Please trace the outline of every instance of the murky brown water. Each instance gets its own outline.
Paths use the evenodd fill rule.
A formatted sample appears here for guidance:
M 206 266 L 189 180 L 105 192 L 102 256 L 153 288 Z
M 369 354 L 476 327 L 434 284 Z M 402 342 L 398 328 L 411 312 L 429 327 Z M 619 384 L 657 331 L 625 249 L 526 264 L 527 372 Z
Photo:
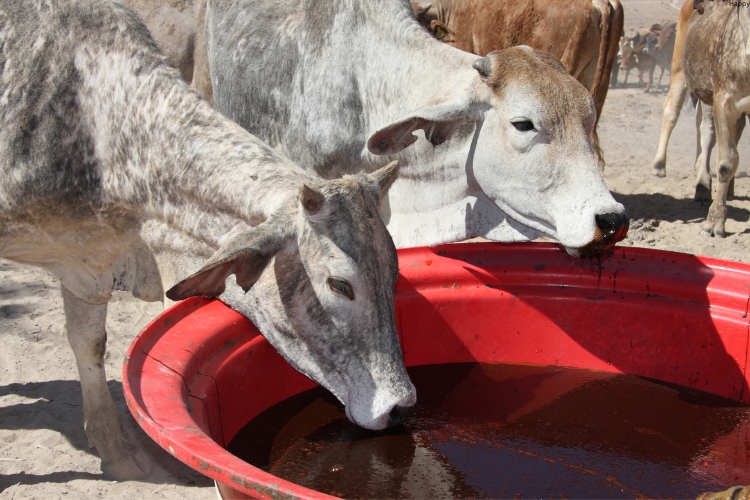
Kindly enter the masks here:
M 348 498 L 490 498 L 517 497 L 628 498 L 640 497 L 689 498 L 705 491 L 719 491 L 736 484 L 750 484 L 750 407 L 694 390 L 628 376 L 574 369 L 504 364 L 456 364 L 410 368 L 409 372 L 418 392 L 418 410 L 403 426 L 383 432 L 366 431 L 348 422 L 336 400 L 322 389 L 312 390 L 278 404 L 249 423 L 227 447 L 233 454 L 284 479 L 327 493 Z

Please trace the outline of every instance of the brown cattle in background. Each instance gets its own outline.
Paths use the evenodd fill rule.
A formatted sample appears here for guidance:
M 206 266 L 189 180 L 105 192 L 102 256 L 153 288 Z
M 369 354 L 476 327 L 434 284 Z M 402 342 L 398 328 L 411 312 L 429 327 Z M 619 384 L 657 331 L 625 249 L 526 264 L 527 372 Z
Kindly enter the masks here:
M 652 27 L 651 31 L 645 40 L 646 44 L 643 52 L 648 54 L 654 57 L 656 64 L 661 70 L 657 83 L 657 87 L 660 85 L 663 74 L 665 70 L 671 70 L 671 64 L 675 46 L 676 34 L 676 22 L 672 21 L 665 21 Z
M 439 39 L 462 50 L 483 56 L 492 51 L 519 45 L 525 45 L 551 53 L 561 61 L 566 70 L 590 91 L 596 105 L 597 121 L 601 115 L 618 49 L 618 43 L 623 31 L 624 15 L 619 0 L 480 0 L 436 0 L 411 3 L 418 21 Z M 604 164 L 598 144 L 596 129 L 592 135 L 592 142 L 598 153 L 601 168 Z
M 646 87 L 645 92 L 649 91 L 652 85 L 653 79 L 653 74 L 657 63 L 654 57 L 646 52 L 646 45 L 649 35 L 638 35 L 638 38 L 622 37 L 619 44 L 620 48 L 619 54 L 620 58 L 620 71 L 625 71 L 623 85 L 627 85 L 629 74 L 631 70 L 636 69 L 639 81 L 639 87 L 643 87 L 643 74 L 648 72 L 648 83 Z

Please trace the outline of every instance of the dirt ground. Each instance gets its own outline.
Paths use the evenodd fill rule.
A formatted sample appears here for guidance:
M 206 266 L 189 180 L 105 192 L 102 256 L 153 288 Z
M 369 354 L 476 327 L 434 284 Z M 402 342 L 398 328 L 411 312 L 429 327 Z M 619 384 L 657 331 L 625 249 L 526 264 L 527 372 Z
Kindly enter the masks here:
M 213 482 L 183 465 L 152 443 L 128 414 L 122 396 L 120 369 L 124 354 L 133 335 L 161 310 L 161 304 L 144 304 L 123 293 L 112 300 L 108 322 L 109 341 L 106 364 L 111 390 L 122 415 L 127 415 L 127 429 L 144 446 L 157 465 L 157 471 L 145 481 L 119 483 L 106 480 L 99 470 L 99 459 L 95 451 L 89 450 L 83 428 L 82 402 L 74 358 L 64 336 L 64 320 L 59 285 L 44 272 L 0 260 L 0 329 L 3 345 L 0 351 L 0 499 L 41 498 L 125 498 L 214 499 Z M 694 110 L 686 105 L 670 142 L 666 179 L 651 179 L 651 162 L 656 151 L 661 124 L 662 106 L 668 84 L 666 74 L 661 87 L 648 94 L 635 87 L 636 78 L 631 74 L 629 86 L 609 90 L 599 130 L 607 164 L 605 179 L 614 196 L 627 207 L 634 224 L 625 245 L 643 246 L 750 262 L 750 183 L 749 170 L 750 140 L 742 141 L 735 199 L 730 202 L 727 239 L 701 237 L 699 227 L 709 208 L 692 203 L 695 147 Z M 622 0 L 626 14 L 626 35 L 666 19 L 676 19 L 679 3 L 666 0 Z

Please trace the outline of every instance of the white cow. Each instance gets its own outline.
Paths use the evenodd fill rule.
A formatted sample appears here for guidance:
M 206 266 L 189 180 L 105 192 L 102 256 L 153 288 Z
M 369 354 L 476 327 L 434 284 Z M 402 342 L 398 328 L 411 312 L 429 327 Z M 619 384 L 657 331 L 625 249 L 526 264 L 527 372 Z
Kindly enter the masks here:
M 393 292 L 398 272 L 395 248 L 377 211 L 380 193 L 396 173 L 394 164 L 371 173 L 325 181 L 302 170 L 223 116 L 191 90 L 165 62 L 143 24 L 132 11 L 120 4 L 97 0 L 1 0 L 0 5 L 0 118 L 0 257 L 45 268 L 61 280 L 68 337 L 76 357 L 83 390 L 85 429 L 90 444 L 100 452 L 104 472 L 115 480 L 148 476 L 153 466 L 125 435 L 107 387 L 103 365 L 107 304 L 113 290 L 125 290 L 146 301 L 163 301 L 163 287 L 193 273 L 166 293 L 174 301 L 192 295 L 218 296 L 224 292 L 226 278 L 235 275 L 222 299 L 249 318 L 292 365 L 326 387 L 345 404 L 348 418 L 362 426 L 377 430 L 400 422 L 410 414 L 417 397 L 405 370 L 395 327 Z
M 590 94 L 552 56 L 523 46 L 479 57 L 438 42 L 417 23 L 407 0 L 283 0 L 208 0 L 205 24 L 214 100 L 219 110 L 290 158 L 328 178 L 357 171 L 373 171 L 383 154 L 399 160 L 401 168 L 380 209 L 397 247 L 456 241 L 478 236 L 501 241 L 528 240 L 544 234 L 561 242 L 574 255 L 596 255 L 624 237 L 629 223 L 622 205 L 614 200 L 604 184 L 589 137 L 596 119 Z

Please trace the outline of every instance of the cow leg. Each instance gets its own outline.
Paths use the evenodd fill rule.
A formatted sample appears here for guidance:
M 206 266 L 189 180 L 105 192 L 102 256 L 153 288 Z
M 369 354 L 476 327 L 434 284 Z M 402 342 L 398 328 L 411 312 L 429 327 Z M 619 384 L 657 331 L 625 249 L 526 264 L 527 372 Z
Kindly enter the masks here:
M 659 89 L 661 80 L 662 80 L 663 74 L 665 72 L 665 68 L 662 66 L 660 66 L 660 73 L 659 77 L 657 81 L 657 89 Z
M 191 85 L 199 91 L 204 99 L 206 99 L 210 104 L 214 105 L 212 85 L 210 78 L 207 43 L 205 33 L 206 0 L 199 0 L 200 2 L 198 11 L 195 41 L 193 52 L 194 67 Z
M 101 457 L 101 468 L 107 477 L 117 480 L 138 479 L 148 477 L 153 470 L 151 462 L 140 449 L 131 442 L 125 433 L 107 386 L 104 365 L 104 357 L 106 346 L 106 333 L 105 329 L 107 304 L 90 304 L 76 297 L 64 287 L 62 287 L 66 324 L 67 336 L 76 358 L 83 395 L 84 411 L 84 428 L 89 441 L 89 446 L 97 449 Z
M 697 177 L 694 197 L 694 201 L 703 205 L 704 202 L 710 202 L 712 198 L 711 187 L 712 189 L 712 181 L 710 171 L 710 158 L 711 152 L 716 142 L 714 126 L 713 111 L 711 106 L 698 101 L 696 108 L 697 151 L 696 155 L 695 170 Z
M 618 83 L 617 81 L 619 74 L 619 60 L 615 60 L 614 65 L 613 63 L 611 72 L 610 81 L 610 88 L 616 88 Z
M 737 122 L 736 129 L 736 133 L 735 144 L 738 145 L 746 124 L 746 115 L 742 114 Z M 735 179 L 733 175 L 728 187 L 727 200 L 734 200 L 734 193 Z
M 655 68 L 656 67 L 652 66 L 649 71 L 648 74 L 648 83 L 646 88 L 644 92 L 649 92 L 650 88 L 651 90 L 653 80 L 653 76 Z
M 714 96 L 714 120 L 718 146 L 717 169 L 717 188 L 716 195 L 710 207 L 706 221 L 702 225 L 702 234 L 720 237 L 725 237 L 725 224 L 728 212 L 726 202 L 730 183 L 736 172 L 738 165 L 738 156 L 736 144 L 737 121 L 739 117 L 733 102 L 729 102 L 725 97 Z
M 669 139 L 677 121 L 687 93 L 687 89 L 682 71 L 672 71 L 669 90 L 664 105 L 663 121 L 658 150 L 652 165 L 653 171 L 652 175 L 656 177 L 666 177 L 666 166 L 667 148 Z
M 628 75 L 629 77 L 630 70 L 626 70 L 625 73 L 625 75 L 623 83 L 623 87 L 626 87 L 627 85 Z

